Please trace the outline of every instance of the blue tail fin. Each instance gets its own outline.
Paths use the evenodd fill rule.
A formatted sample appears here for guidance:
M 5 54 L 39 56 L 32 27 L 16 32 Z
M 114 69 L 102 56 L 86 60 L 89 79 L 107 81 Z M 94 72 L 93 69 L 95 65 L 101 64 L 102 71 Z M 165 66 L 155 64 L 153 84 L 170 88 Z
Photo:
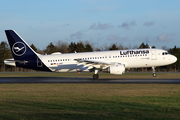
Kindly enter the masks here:
M 21 38 L 15 31 L 11 30 L 5 30 L 6 35 L 11 49 L 12 55 L 13 53 L 14 60 L 16 64 L 17 67 L 21 67 L 26 68 L 33 69 L 37 70 L 50 71 L 49 68 L 46 67 L 39 58 L 36 52 Z M 38 66 L 38 62 L 41 62 L 42 64 L 42 66 Z
M 31 57 L 37 57 L 37 55 L 34 51 L 16 32 L 12 30 L 5 30 L 6 35 L 8 39 L 8 41 L 10 45 L 11 51 L 15 60 L 25 60 L 28 56 L 28 58 Z

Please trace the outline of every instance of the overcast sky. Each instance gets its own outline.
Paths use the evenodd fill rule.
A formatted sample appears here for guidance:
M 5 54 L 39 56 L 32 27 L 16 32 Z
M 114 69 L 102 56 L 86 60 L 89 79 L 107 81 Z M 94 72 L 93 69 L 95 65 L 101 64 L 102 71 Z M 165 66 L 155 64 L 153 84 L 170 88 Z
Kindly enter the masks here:
M 12 29 L 16 31 L 28 44 L 33 44 L 40 49 L 44 49 L 51 41 L 55 44 L 58 40 L 62 40 L 68 42 L 68 43 L 73 42 L 85 41 L 87 40 L 96 47 L 99 46 L 109 45 L 114 43 L 117 44 L 121 44 L 125 46 L 132 46 L 137 45 L 139 46 L 142 42 L 147 43 L 151 46 L 155 46 L 158 48 L 162 48 L 162 46 L 166 46 L 169 48 L 173 48 L 175 45 L 180 48 L 180 0 L 2 0 L 0 3 L 0 41 L 7 41 L 4 30 L 8 29 Z

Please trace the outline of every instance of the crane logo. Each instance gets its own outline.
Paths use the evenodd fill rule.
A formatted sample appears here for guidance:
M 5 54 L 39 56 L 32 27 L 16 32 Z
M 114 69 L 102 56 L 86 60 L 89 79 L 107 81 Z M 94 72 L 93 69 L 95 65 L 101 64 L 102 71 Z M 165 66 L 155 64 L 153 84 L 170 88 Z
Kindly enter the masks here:
M 24 43 L 20 42 L 16 42 L 12 47 L 12 49 L 13 53 L 17 56 L 21 56 L 25 54 L 26 50 L 26 47 Z

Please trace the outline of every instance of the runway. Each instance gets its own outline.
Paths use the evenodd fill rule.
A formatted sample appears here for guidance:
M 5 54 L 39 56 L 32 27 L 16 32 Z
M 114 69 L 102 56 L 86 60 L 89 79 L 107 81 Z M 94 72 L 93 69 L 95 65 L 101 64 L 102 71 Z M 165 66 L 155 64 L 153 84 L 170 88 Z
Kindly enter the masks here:
M 180 79 L 102 79 L 94 80 L 91 78 L 80 78 L 62 77 L 0 77 L 0 84 L 4 84 L 23 83 L 75 83 L 79 84 L 84 83 L 100 83 L 115 84 L 113 83 L 120 84 L 136 84 L 134 83 L 141 84 L 180 84 Z

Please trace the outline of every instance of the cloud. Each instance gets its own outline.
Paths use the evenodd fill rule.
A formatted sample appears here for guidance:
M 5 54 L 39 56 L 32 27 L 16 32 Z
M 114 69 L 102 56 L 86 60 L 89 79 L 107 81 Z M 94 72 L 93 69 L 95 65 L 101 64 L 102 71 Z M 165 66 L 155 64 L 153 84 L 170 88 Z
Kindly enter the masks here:
M 163 34 L 162 34 L 157 37 L 157 41 L 160 42 L 168 42 L 173 39 L 171 38 L 177 34 L 171 33 L 173 34 L 165 34 L 167 35 Z
M 133 21 L 129 24 L 132 26 L 136 26 L 136 22 L 134 21 Z
M 154 24 L 154 22 L 152 21 L 150 22 L 145 22 L 143 25 L 147 27 L 153 26 Z
M 86 35 L 84 34 L 80 31 L 77 32 L 70 35 L 72 36 L 70 36 L 73 40 L 73 38 L 80 39 L 81 39 L 83 35 Z
M 121 23 L 123 24 L 117 27 L 119 28 L 129 29 L 129 24 L 127 22 L 123 22 L 125 23 Z
M 102 24 L 99 22 L 98 24 L 94 23 L 91 25 L 89 29 L 94 30 L 106 30 L 114 27 L 114 26 L 107 23 L 103 24 Z
M 161 34 L 157 36 L 138 36 L 134 37 L 134 41 L 139 41 L 147 43 L 163 42 L 168 42 L 172 40 L 173 40 L 173 36 L 177 35 L 173 33 L 171 34 Z
M 125 22 L 118 26 L 118 28 L 123 28 L 128 30 L 128 28 L 129 30 L 131 26 L 136 26 L 136 22 L 134 21 L 133 21 L 129 23 Z

